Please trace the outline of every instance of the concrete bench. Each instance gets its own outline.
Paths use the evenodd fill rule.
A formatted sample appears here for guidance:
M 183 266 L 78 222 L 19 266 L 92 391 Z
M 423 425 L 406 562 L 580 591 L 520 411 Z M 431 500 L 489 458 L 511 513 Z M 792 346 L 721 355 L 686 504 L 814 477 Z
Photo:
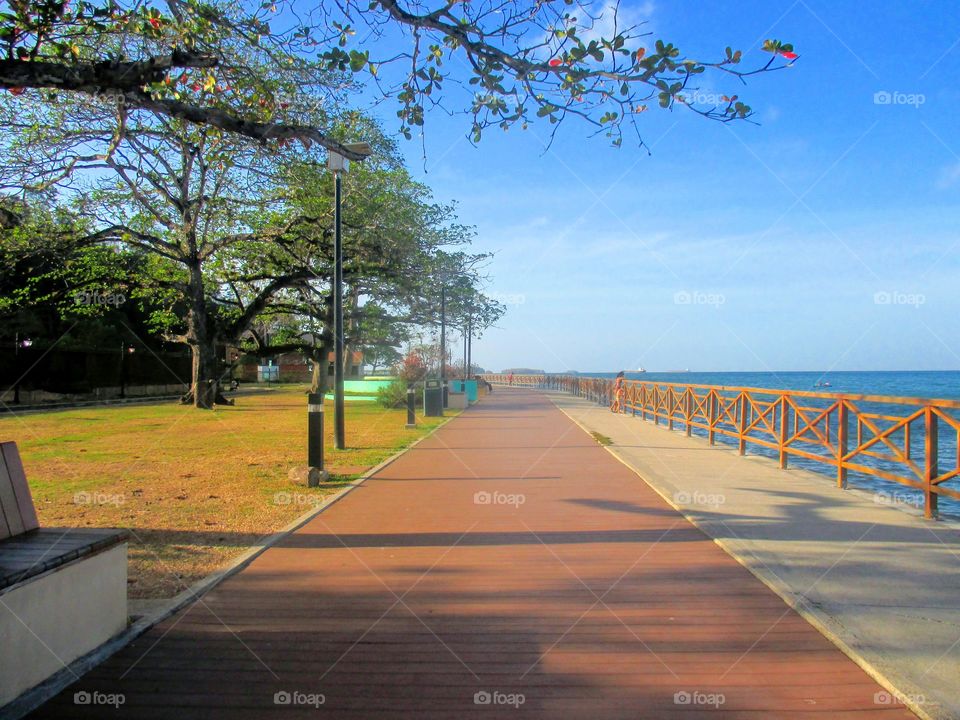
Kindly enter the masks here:
M 127 624 L 127 531 L 106 529 L 40 528 L 16 443 L 0 443 L 0 669 L 0 716 L 4 706 L 125 629 Z

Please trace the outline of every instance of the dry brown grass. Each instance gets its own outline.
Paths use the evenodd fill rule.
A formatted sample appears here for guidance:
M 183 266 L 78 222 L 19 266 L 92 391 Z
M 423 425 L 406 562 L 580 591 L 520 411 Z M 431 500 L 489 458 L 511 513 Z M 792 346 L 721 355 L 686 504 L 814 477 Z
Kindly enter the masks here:
M 288 389 L 268 393 L 240 395 L 235 407 L 219 407 L 213 413 L 173 404 L 91 408 L 0 418 L 0 440 L 15 440 L 19 445 L 42 526 L 85 527 L 120 527 L 131 529 L 129 580 L 131 598 L 171 597 L 301 515 L 314 504 L 435 427 L 441 420 L 420 418 L 418 430 L 405 430 L 405 410 L 385 410 L 372 403 L 348 403 L 346 422 L 348 449 L 339 452 L 332 448 L 332 407 L 327 403 L 326 462 L 332 479 L 319 489 L 296 485 L 287 477 L 291 468 L 306 462 L 306 405 L 303 389 Z

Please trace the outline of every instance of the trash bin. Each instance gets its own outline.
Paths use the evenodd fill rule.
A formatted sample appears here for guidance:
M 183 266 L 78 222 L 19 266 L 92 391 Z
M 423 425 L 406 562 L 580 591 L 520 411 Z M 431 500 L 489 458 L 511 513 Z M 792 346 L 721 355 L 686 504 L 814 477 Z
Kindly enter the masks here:
M 450 409 L 455 409 L 459 410 L 466 409 L 469 405 L 466 393 L 464 392 L 458 392 L 451 388 L 448 394 L 448 400 L 447 407 Z
M 443 388 L 440 380 L 426 380 L 424 386 L 424 417 L 439 417 L 443 415 Z

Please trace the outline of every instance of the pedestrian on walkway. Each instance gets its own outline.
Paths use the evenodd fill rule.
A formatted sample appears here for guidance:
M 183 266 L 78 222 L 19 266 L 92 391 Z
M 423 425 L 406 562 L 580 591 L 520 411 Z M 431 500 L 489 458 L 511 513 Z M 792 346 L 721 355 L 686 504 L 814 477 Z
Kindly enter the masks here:
M 513 373 L 509 373 L 508 376 L 508 385 L 512 386 L 513 384 Z
M 625 384 L 625 375 L 624 371 L 620 371 L 615 378 L 614 387 L 614 398 L 610 408 L 611 412 L 618 413 L 624 412 Z

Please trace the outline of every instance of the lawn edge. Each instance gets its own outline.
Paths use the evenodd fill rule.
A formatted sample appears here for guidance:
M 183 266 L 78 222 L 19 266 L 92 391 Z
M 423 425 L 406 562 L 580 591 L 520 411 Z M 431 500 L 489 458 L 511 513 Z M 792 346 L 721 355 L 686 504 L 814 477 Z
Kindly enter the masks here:
M 442 422 L 406 447 L 399 450 L 336 492 L 326 497 L 324 501 L 265 538 L 262 543 L 237 556 L 225 566 L 195 583 L 174 597 L 164 606 L 139 618 L 118 635 L 81 657 L 66 665 L 47 680 L 22 694 L 10 703 L 0 708 L 0 720 L 18 720 L 35 709 L 158 624 L 191 604 L 225 580 L 242 570 L 263 553 L 300 528 L 379 472 L 437 432 L 452 420 L 464 413 L 460 411 L 444 417 Z
M 608 446 L 600 444 L 611 456 L 634 473 L 638 478 L 657 493 L 662 499 L 722 550 L 750 573 L 858 666 L 872 679 L 897 697 L 902 697 L 904 706 L 922 720 L 947 720 L 947 716 L 933 713 L 911 700 L 911 695 L 898 689 L 896 684 L 886 675 L 885 671 L 868 660 L 840 636 L 834 629 L 835 623 L 830 616 L 816 612 L 797 600 L 796 596 L 774 575 L 766 573 L 740 554 L 737 549 L 716 538 L 682 507 L 677 505 L 671 496 L 645 477 L 639 470 L 617 452 L 615 445 Z M 572 416 L 554 400 L 553 393 L 548 391 L 544 393 L 554 407 L 592 438 L 592 430 Z

